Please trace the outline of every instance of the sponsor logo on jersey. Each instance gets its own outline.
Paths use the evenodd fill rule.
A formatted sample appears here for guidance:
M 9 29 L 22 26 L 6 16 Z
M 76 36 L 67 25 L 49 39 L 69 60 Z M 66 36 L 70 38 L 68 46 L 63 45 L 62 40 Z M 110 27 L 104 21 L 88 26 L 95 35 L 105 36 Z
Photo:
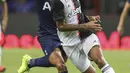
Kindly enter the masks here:
M 69 18 L 76 15 L 76 14 L 81 13 L 81 7 L 79 7 L 75 9 L 72 9 L 70 13 L 68 15 Z

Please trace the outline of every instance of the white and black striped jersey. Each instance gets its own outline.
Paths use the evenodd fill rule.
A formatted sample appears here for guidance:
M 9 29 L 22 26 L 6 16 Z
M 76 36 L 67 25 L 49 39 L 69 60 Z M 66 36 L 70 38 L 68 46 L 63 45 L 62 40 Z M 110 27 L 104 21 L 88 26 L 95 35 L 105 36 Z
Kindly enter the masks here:
M 57 18 L 54 19 L 57 21 L 63 21 L 68 24 L 77 24 L 77 25 L 81 23 L 85 23 L 85 19 L 83 14 L 81 10 L 81 6 L 79 0 L 57 0 L 56 6 L 57 4 L 57 9 L 58 10 L 54 11 Z M 65 32 L 59 31 L 58 35 L 59 35 L 60 40 L 62 41 L 64 46 L 71 46 L 81 42 L 81 36 L 80 38 L 79 33 L 81 31 L 76 30 L 78 31 L 73 31 Z M 92 34 L 88 31 L 86 31 L 85 34 Z M 82 31 L 81 34 L 80 35 L 82 35 Z

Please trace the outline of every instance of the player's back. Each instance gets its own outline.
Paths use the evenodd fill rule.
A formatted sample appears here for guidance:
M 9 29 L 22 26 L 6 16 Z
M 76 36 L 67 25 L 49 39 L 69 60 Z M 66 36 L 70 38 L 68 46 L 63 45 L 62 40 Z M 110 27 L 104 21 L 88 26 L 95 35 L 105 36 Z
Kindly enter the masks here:
M 50 4 L 53 3 L 49 0 L 36 0 L 37 2 L 37 9 L 39 21 L 40 22 L 38 28 L 38 36 L 46 37 L 47 35 L 47 37 L 55 35 L 57 35 L 57 30 L 55 21 L 53 19 L 52 5 Z

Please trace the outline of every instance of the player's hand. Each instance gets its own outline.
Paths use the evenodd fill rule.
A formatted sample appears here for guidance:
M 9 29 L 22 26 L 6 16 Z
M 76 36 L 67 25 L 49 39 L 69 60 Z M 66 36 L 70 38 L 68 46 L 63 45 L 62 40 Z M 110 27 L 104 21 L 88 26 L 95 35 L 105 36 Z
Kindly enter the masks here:
M 124 27 L 123 26 L 119 26 L 118 25 L 117 30 L 121 36 L 124 32 Z
M 86 22 L 85 27 L 86 29 L 93 32 L 101 31 L 102 29 L 101 25 L 96 23 L 98 21 L 91 21 L 87 23 Z
M 90 20 L 88 21 L 93 21 L 102 22 L 100 20 L 100 16 L 98 15 L 96 16 L 88 16 L 86 17 Z
M 97 20 L 100 20 L 100 16 L 98 15 L 96 16 L 91 16 Z

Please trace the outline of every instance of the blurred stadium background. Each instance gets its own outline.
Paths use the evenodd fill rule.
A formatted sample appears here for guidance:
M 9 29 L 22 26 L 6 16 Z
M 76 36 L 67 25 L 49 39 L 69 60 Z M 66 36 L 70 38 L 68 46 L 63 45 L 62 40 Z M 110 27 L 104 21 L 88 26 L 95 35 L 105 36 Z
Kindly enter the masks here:
M 8 70 L 4 73 L 17 73 L 17 69 L 19 68 L 23 54 L 29 54 L 33 57 L 36 57 L 44 55 L 43 54 L 41 50 L 39 49 L 40 47 L 38 41 L 37 43 L 36 35 L 37 27 L 38 23 L 36 14 L 35 10 L 36 10 L 35 4 L 35 0 L 7 0 L 9 11 L 9 20 L 6 32 L 3 34 L 2 35 L 2 41 L 0 41 L 0 43 L 3 47 L 3 54 L 2 65 L 6 67 L 7 69 Z M 86 5 L 84 9 L 83 8 L 85 14 L 90 15 L 100 15 L 102 23 L 101 24 L 103 28 L 103 30 L 102 32 L 98 32 L 97 34 L 99 38 L 104 51 L 103 51 L 105 56 L 108 61 L 113 67 L 115 69 L 116 73 L 130 73 L 130 28 L 130 19 L 129 15 L 125 21 L 125 31 L 123 35 L 121 37 L 116 31 L 116 29 L 119 21 L 120 13 L 121 13 L 124 6 L 125 0 L 82 0 L 82 3 L 85 3 Z M 49 69 L 43 68 L 35 68 L 33 71 L 32 69 L 30 73 L 56 73 L 56 70 L 53 68 Z M 79 71 L 72 65 L 70 61 L 68 61 L 67 64 L 69 71 L 69 73 L 79 73 Z M 98 73 L 101 73 L 98 69 Z M 0 11 L 1 13 L 1 9 L 0 7 Z

